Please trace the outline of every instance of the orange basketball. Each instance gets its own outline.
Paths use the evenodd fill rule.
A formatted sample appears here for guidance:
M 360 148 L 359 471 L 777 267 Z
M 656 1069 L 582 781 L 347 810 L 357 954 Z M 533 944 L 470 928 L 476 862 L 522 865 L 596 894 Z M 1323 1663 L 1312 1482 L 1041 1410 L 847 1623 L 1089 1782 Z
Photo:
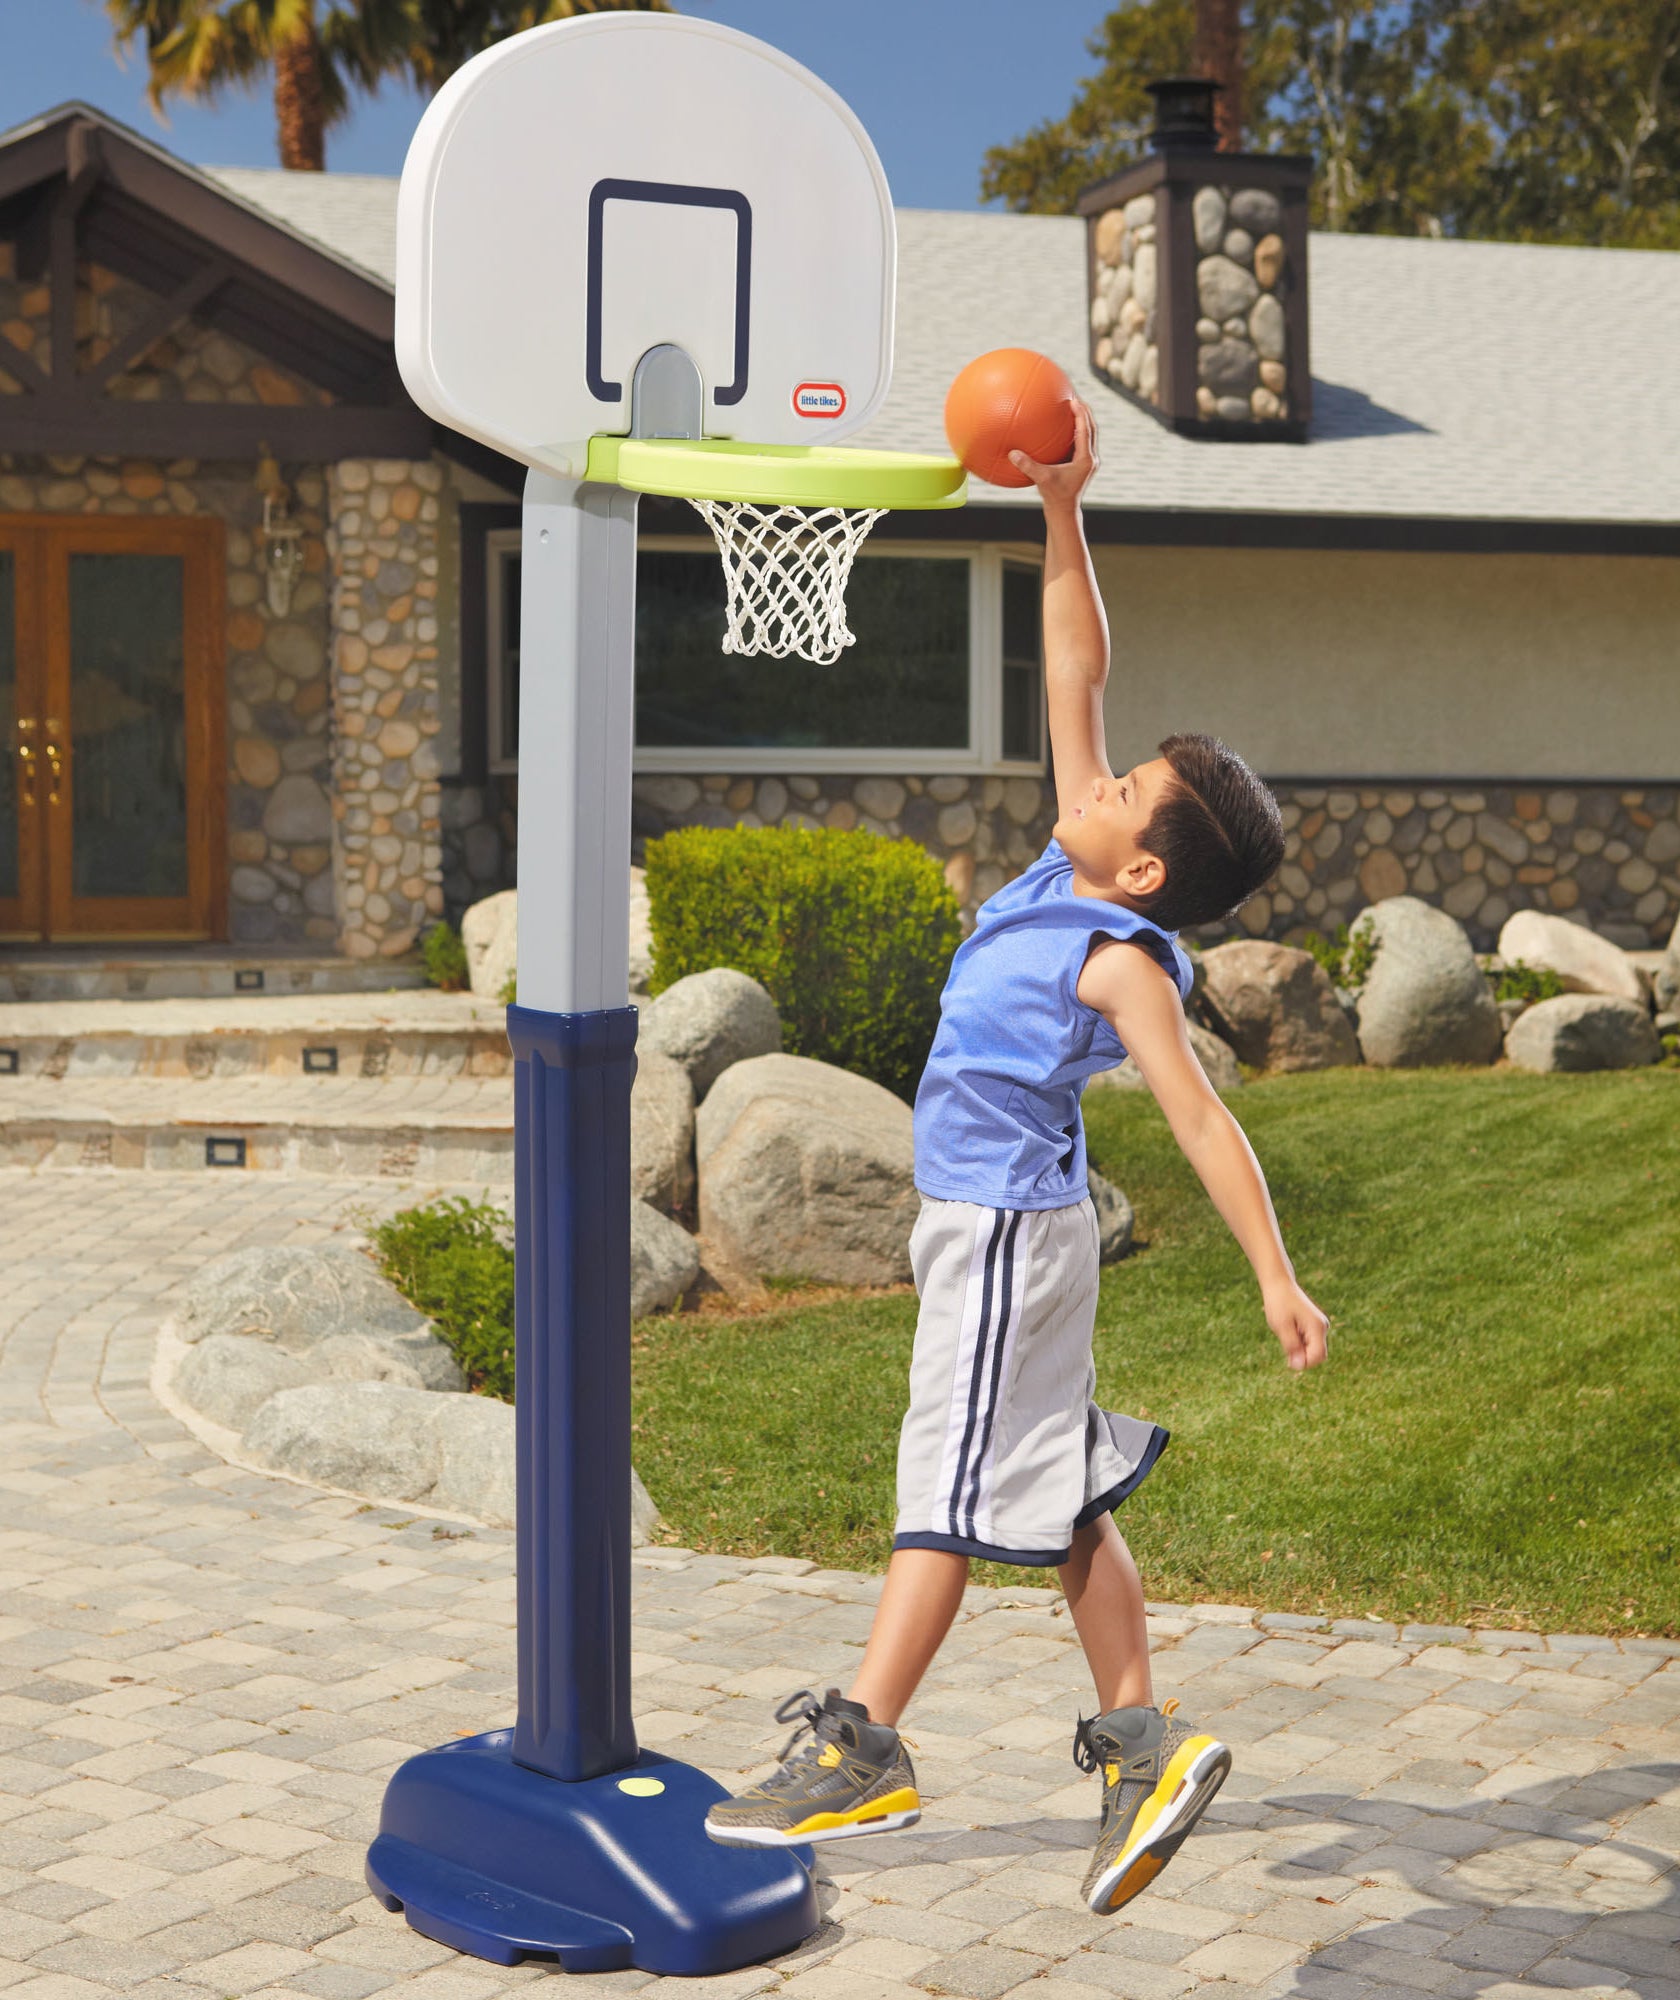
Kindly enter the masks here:
M 943 417 L 951 449 L 969 472 L 993 484 L 1017 488 L 1031 483 L 1007 458 L 1010 450 L 1019 450 L 1041 463 L 1059 463 L 1071 457 L 1075 435 L 1075 395 L 1068 377 L 1056 363 L 1034 350 L 1004 347 L 979 356 L 959 373 L 948 392 Z

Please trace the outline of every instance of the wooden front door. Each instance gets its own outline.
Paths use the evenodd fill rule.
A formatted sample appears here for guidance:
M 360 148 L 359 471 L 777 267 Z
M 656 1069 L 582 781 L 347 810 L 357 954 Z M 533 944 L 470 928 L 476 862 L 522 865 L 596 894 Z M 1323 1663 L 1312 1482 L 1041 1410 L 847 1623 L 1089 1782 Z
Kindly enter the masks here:
M 0 772 L 0 935 L 14 939 L 207 939 L 219 932 L 223 894 L 225 731 L 222 694 L 223 530 L 216 520 L 0 516 L 0 727 L 6 752 Z

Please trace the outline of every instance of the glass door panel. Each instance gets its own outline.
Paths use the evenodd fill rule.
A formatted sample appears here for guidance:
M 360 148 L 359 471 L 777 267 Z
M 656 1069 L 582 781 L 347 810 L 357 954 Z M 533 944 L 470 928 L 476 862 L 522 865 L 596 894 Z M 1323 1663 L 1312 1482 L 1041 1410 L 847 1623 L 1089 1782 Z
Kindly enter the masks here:
M 189 837 L 184 636 L 184 559 L 176 553 L 75 552 L 69 556 L 69 743 L 59 751 L 73 760 L 69 779 L 72 886 L 76 899 L 185 898 L 189 895 Z
M 0 902 L 13 902 L 21 894 L 20 752 L 26 745 L 26 737 L 20 739 L 16 631 L 16 557 L 11 549 L 0 549 Z

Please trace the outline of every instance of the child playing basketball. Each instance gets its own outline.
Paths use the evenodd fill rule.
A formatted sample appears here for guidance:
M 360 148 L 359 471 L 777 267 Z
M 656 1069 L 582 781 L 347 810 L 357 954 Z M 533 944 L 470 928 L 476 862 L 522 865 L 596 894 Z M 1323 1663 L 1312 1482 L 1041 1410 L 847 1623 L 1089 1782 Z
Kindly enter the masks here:
M 920 1307 L 899 1450 L 895 1544 L 867 1647 L 849 1696 L 796 1694 L 777 1714 L 808 1739 L 763 1782 L 710 1809 L 707 1833 L 728 1845 L 791 1845 L 907 1826 L 921 1813 L 915 1775 L 895 1726 L 956 1616 L 972 1557 L 1057 1570 L 1095 1682 L 1100 1713 L 1076 1725 L 1075 1762 L 1104 1776 L 1100 1831 L 1082 1892 L 1093 1911 L 1118 1910 L 1170 1860 L 1229 1772 L 1229 1750 L 1153 1698 L 1142 1585 L 1110 1512 L 1141 1483 L 1168 1440 L 1159 1426 L 1097 1407 L 1091 1345 L 1098 1286 L 1098 1227 L 1088 1192 L 1080 1094 L 1086 1078 L 1132 1054 L 1184 1152 L 1255 1269 L 1266 1318 L 1293 1369 L 1324 1360 L 1328 1322 L 1295 1281 L 1260 1169 L 1240 1127 L 1208 1084 L 1187 1038 L 1184 1010 L 1193 972 L 1173 933 L 1226 916 L 1259 888 L 1280 862 L 1285 843 L 1275 800 L 1239 757 L 1206 736 L 1170 736 L 1157 755 L 1116 777 L 1107 766 L 1102 699 L 1109 664 L 1106 620 L 1085 544 L 1079 499 L 1096 466 L 1091 411 L 1079 405 L 1073 458 L 1055 466 L 1010 454 L 1043 496 L 1046 530 L 1042 641 L 1059 819 L 1043 856 L 979 910 L 974 930 L 955 955 L 915 1109 L 916 1184 L 924 1199 L 910 1244 Z

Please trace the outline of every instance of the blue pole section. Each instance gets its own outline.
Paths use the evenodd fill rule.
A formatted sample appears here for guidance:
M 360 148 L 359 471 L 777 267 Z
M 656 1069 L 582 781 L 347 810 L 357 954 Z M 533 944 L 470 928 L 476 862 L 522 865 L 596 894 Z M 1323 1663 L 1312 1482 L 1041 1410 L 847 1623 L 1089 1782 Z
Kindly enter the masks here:
M 518 1708 L 512 1751 L 516 1761 L 565 1781 L 592 1777 L 633 1763 L 637 1753 L 629 1686 L 630 1467 L 629 1132 L 637 1016 L 633 1007 L 557 1015 L 515 1005 L 508 1008 L 508 1031 L 516 1063 L 516 1347 Z

